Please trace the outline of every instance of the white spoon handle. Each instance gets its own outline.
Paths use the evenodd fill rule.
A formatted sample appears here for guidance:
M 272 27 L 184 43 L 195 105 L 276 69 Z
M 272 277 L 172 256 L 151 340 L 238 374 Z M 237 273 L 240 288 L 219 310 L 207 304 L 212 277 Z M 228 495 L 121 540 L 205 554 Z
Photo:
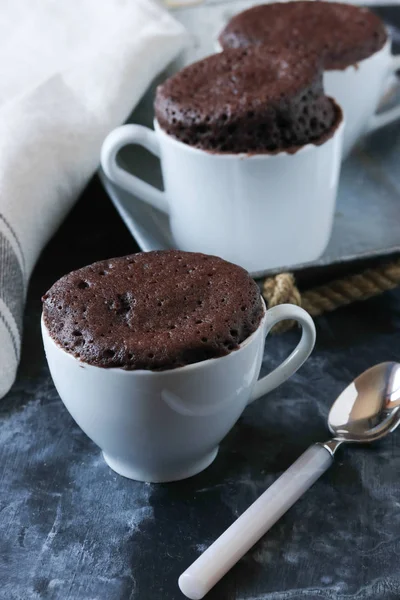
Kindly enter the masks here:
M 333 456 L 323 445 L 315 444 L 306 450 L 294 464 L 284 473 L 207 549 L 179 578 L 179 586 L 184 595 L 193 600 L 200 600 L 278 520 L 327 469 L 333 463 Z

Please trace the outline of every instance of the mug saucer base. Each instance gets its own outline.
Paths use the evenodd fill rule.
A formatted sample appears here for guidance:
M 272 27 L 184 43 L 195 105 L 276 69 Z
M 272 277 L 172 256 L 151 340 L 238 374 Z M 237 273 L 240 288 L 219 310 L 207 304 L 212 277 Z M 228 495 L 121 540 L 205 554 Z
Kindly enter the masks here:
M 111 457 L 103 452 L 103 457 L 107 465 L 118 474 L 129 479 L 150 483 L 165 483 L 182 480 L 198 474 L 210 466 L 215 459 L 218 453 L 219 447 L 217 447 L 197 461 L 178 470 L 174 471 L 164 471 L 152 472 L 146 471 L 121 461 L 117 458 Z

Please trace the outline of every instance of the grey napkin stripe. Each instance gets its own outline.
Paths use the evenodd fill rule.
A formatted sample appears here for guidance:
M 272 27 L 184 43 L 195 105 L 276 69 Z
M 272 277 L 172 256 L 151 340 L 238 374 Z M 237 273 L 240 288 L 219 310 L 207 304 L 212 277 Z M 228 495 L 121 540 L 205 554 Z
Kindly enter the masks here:
M 0 310 L 0 321 L 3 322 L 7 332 L 9 333 L 13 347 L 15 354 L 16 359 L 19 360 L 19 353 L 18 349 L 17 342 L 9 324 L 2 312 Z
M 17 245 L 20 253 L 20 256 L 24 273 L 25 273 L 26 266 L 25 263 L 25 259 L 23 249 L 20 241 L 14 229 L 4 215 L 0 213 L 0 222 L 2 222 L 7 229 Z
M 0 216 L 0 262 L 1 266 L 0 275 L 0 299 L 2 302 L 0 305 L 0 318 L 10 336 L 17 360 L 19 359 L 19 349 L 21 345 L 22 319 L 23 306 L 25 294 L 24 259 L 21 245 L 15 232 L 9 223 L 1 213 Z M 19 249 L 20 259 L 17 255 L 15 247 Z M 3 303 L 8 310 L 1 309 Z

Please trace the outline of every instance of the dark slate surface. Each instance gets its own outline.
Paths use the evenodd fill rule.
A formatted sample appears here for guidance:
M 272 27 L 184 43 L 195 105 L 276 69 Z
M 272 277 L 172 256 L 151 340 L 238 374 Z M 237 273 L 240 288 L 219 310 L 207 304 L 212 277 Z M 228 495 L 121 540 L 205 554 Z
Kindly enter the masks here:
M 325 422 L 330 403 L 350 380 L 367 367 L 384 360 L 400 360 L 400 290 L 317 320 L 318 342 L 315 352 L 300 372 L 278 390 L 249 407 L 224 442 L 216 462 L 202 474 L 184 482 L 166 485 L 149 485 L 130 481 L 115 475 L 104 463 L 97 448 L 78 428 L 61 403 L 52 384 L 44 358 L 39 331 L 40 296 L 56 278 L 67 271 L 94 260 L 135 251 L 134 244 L 98 184 L 95 180 L 44 254 L 32 278 L 25 321 L 24 353 L 18 379 L 10 394 L 0 404 L 1 425 L 0 432 L 0 600 L 173 600 L 182 598 L 176 583 L 180 572 L 293 461 L 311 443 L 328 437 Z M 337 462 L 244 559 L 209 595 L 210 600 L 398 600 L 400 596 L 400 431 L 375 447 L 346 449 L 339 453 Z M 297 331 L 268 340 L 263 368 L 267 370 L 278 364 L 297 340 Z

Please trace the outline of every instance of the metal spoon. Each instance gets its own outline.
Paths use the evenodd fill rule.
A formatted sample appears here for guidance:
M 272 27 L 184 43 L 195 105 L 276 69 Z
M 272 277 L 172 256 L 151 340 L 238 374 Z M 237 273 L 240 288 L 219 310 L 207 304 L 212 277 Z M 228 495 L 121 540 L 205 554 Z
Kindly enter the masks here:
M 193 600 L 200 600 L 277 521 L 326 470 L 332 463 L 335 452 L 342 443 L 364 443 L 376 441 L 394 430 L 400 424 L 400 363 L 388 362 L 379 364 L 366 371 L 345 389 L 332 406 L 328 418 L 328 425 L 333 437 L 328 442 L 314 444 L 240 516 L 179 578 L 179 586 L 184 595 Z

